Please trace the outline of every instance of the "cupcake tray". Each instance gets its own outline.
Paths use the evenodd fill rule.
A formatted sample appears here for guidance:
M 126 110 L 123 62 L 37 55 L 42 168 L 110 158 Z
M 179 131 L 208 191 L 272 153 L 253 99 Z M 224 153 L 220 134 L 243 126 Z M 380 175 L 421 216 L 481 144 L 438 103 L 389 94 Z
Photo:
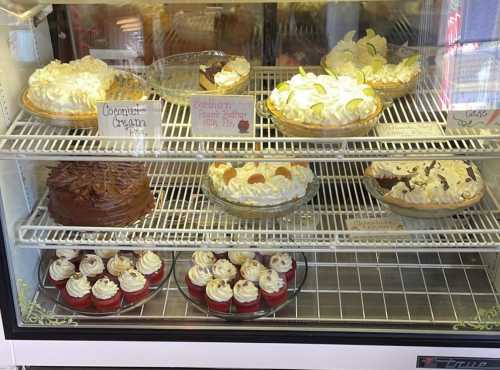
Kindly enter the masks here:
M 212 316 L 228 321 L 247 321 L 269 316 L 273 315 L 285 307 L 292 302 L 301 290 L 306 280 L 308 271 L 308 264 L 307 259 L 304 253 L 293 253 L 292 256 L 296 262 L 296 268 L 295 277 L 288 282 L 288 297 L 286 301 L 279 305 L 271 307 L 266 304 L 261 297 L 261 309 L 252 313 L 240 313 L 236 312 L 235 304 L 231 304 L 230 312 L 228 313 L 210 310 L 204 300 L 200 300 L 190 295 L 185 279 L 187 272 L 192 267 L 191 257 L 191 253 L 181 252 L 175 255 L 173 265 L 173 276 L 179 291 L 185 299 L 197 309 L 206 314 Z
M 173 265 L 169 263 L 165 255 L 158 253 L 163 260 L 164 276 L 158 283 L 150 286 L 149 294 L 143 299 L 132 304 L 128 303 L 122 298 L 121 305 L 119 309 L 111 311 L 102 312 L 98 311 L 92 306 L 85 309 L 76 309 L 67 304 L 63 299 L 60 291 L 56 294 L 53 293 L 58 289 L 50 283 L 48 276 L 48 271 L 51 264 L 56 258 L 55 253 L 51 251 L 45 251 L 42 255 L 38 263 L 38 277 L 39 291 L 53 302 L 57 306 L 71 313 L 86 316 L 95 317 L 112 316 L 127 312 L 141 306 L 149 301 L 158 294 L 169 280 Z M 132 252 L 119 252 L 122 254 L 132 256 Z

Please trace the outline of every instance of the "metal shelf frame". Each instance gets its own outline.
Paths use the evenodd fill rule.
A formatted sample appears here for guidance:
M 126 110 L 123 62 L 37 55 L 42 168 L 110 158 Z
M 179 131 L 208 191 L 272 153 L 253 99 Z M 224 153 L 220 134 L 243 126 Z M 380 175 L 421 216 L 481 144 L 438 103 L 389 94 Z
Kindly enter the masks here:
M 215 249 L 230 246 L 244 250 L 253 247 L 268 248 L 276 250 L 325 252 L 334 250 L 341 251 L 451 251 L 455 248 L 462 251 L 500 251 L 500 205 L 489 190 L 481 202 L 453 217 L 427 220 L 395 216 L 386 206 L 370 196 L 364 188 L 362 181 L 365 164 L 349 162 L 311 163 L 312 170 L 319 178 L 321 183 L 318 195 L 307 205 L 284 218 L 261 220 L 244 220 L 229 215 L 212 204 L 201 190 L 201 182 L 207 171 L 207 165 L 202 163 L 152 162 L 148 168 L 151 189 L 156 199 L 154 209 L 144 218 L 127 227 L 83 227 L 58 225 L 49 217 L 46 192 L 30 216 L 18 228 L 17 243 L 20 247 L 35 248 L 54 248 L 67 247 L 83 249 L 103 248 L 130 249 L 153 247 L 165 250 L 191 250 L 202 247 Z M 371 227 L 355 227 L 352 223 L 361 221 L 372 223 Z M 388 228 L 380 223 L 388 221 L 397 224 Z
M 187 321 L 191 327 L 235 327 L 253 329 L 269 329 L 274 327 L 298 329 L 304 324 L 311 330 L 311 324 L 320 324 L 319 330 L 330 330 L 344 323 L 351 325 L 360 324 L 365 329 L 371 325 L 383 324 L 393 330 L 407 325 L 413 330 L 420 328 L 445 330 L 462 321 L 480 323 L 487 319 L 481 317 L 481 310 L 487 310 L 499 304 L 499 297 L 487 268 L 479 253 L 332 253 L 308 253 L 309 274 L 301 292 L 291 304 L 274 315 L 251 322 L 226 324 L 221 320 L 206 315 L 198 311 L 184 299 L 178 289 L 172 276 L 161 292 L 155 298 L 138 309 L 120 315 L 97 319 L 72 314 L 56 306 L 46 297 L 38 292 L 34 295 L 34 302 L 42 305 L 58 318 L 73 318 L 80 327 L 115 325 L 137 327 L 172 328 L 181 326 Z M 185 252 L 178 257 L 180 271 L 187 271 L 190 265 L 190 254 Z M 47 280 L 45 285 L 51 294 L 58 295 L 58 291 Z
M 487 159 L 500 157 L 500 133 L 483 134 L 476 129 L 455 129 L 446 131 L 446 136 L 380 137 L 374 131 L 368 137 L 336 138 L 291 138 L 281 136 L 269 119 L 256 116 L 256 138 L 190 137 L 190 106 L 172 104 L 167 102 L 162 109 L 162 137 L 148 138 L 141 142 L 125 137 L 99 137 L 96 129 L 74 129 L 49 126 L 38 122 L 35 118 L 22 110 L 4 135 L 0 135 L 0 159 L 68 160 L 122 160 L 139 161 L 144 160 L 167 161 L 206 161 L 221 160 L 222 156 L 233 159 L 246 160 L 255 155 L 263 155 L 269 160 L 274 159 L 328 161 L 393 160 L 409 158 L 451 158 Z M 395 100 L 393 105 L 385 109 L 379 124 L 431 123 L 443 131 L 447 116 L 440 110 L 441 103 L 429 79 L 423 79 L 417 93 Z M 279 82 L 288 79 L 298 72 L 295 67 L 254 67 L 247 93 L 255 95 L 257 102 L 265 99 Z M 310 71 L 320 72 L 319 67 L 307 67 Z

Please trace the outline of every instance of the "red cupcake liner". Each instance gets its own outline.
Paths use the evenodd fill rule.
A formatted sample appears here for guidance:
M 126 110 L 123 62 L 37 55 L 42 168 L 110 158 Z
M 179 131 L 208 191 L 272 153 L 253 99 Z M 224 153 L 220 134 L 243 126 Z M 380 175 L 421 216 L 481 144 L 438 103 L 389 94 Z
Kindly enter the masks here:
M 90 307 L 92 304 L 91 298 L 91 294 L 89 293 L 82 297 L 72 297 L 67 291 L 65 287 L 61 290 L 61 294 L 63 299 L 67 304 L 76 309 L 84 309 Z
M 163 278 L 165 274 L 163 261 L 159 270 L 148 275 L 143 275 L 150 281 L 148 282 L 152 285 L 159 283 Z
M 129 292 L 123 291 L 123 295 L 126 301 L 131 304 L 138 302 L 147 297 L 149 293 L 149 283 L 147 279 L 144 286 L 141 290 L 134 292 Z
M 287 300 L 288 296 L 288 291 L 286 283 L 278 292 L 270 293 L 268 293 L 262 289 L 261 288 L 261 293 L 264 300 L 270 307 L 277 306 L 284 303 Z
M 121 304 L 122 295 L 121 290 L 118 290 L 116 294 L 112 297 L 108 299 L 100 299 L 96 297 L 92 294 L 91 296 L 91 300 L 97 310 L 101 312 L 114 311 L 120 308 Z
M 209 310 L 227 313 L 230 311 L 231 301 L 231 300 L 224 302 L 217 302 L 212 300 L 206 295 L 205 294 L 205 299 Z
M 50 276 L 50 272 L 48 275 L 48 280 L 49 278 L 50 283 L 58 289 L 60 290 L 66 287 L 66 281 L 67 283 L 68 279 L 59 280 L 55 280 Z
M 185 280 L 186 283 L 188 288 L 188 291 L 192 298 L 196 299 L 197 300 L 203 300 L 205 296 L 205 286 L 199 286 L 191 282 L 188 275 L 186 275 Z
M 297 267 L 295 259 L 292 259 L 292 268 L 288 271 L 285 274 L 286 279 L 288 282 L 294 279 Z
M 261 306 L 260 299 L 260 293 L 259 295 L 255 301 L 249 302 L 240 302 L 236 299 L 233 299 L 236 308 L 239 313 L 251 313 L 255 312 L 259 310 Z

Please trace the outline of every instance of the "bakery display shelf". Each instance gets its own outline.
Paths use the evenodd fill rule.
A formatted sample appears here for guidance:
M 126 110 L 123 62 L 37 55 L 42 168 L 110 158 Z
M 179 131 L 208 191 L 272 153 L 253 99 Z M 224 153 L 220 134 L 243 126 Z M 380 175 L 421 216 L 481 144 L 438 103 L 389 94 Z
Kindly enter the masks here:
M 248 220 L 235 218 L 218 209 L 202 192 L 201 183 L 207 170 L 207 165 L 200 163 L 188 163 L 154 162 L 149 164 L 148 171 L 151 187 L 156 199 L 154 210 L 144 218 L 127 227 L 90 227 L 62 226 L 54 223 L 48 213 L 46 192 L 30 216 L 17 228 L 17 242 L 20 247 L 35 248 L 53 248 L 68 247 L 84 249 L 107 248 L 133 249 L 140 246 L 153 247 L 163 250 L 192 250 L 200 246 L 216 249 L 222 246 L 233 246 L 245 250 L 251 246 L 300 251 L 352 250 L 357 251 L 440 251 L 457 249 L 463 251 L 498 251 L 500 247 L 500 205 L 488 188 L 485 196 L 480 203 L 452 217 L 429 220 L 402 217 L 394 214 L 383 204 L 370 196 L 363 186 L 362 177 L 366 163 L 342 162 L 312 163 L 311 168 L 320 180 L 319 194 L 308 204 L 286 217 L 266 220 Z
M 67 312 L 54 305 L 50 299 L 38 293 L 34 294 L 34 302 L 43 306 L 58 318 L 73 318 L 80 327 L 93 326 L 150 327 L 158 329 L 175 328 L 189 324 L 190 328 L 208 327 L 262 329 L 299 329 L 338 330 L 344 324 L 351 326 L 358 324 L 364 329 L 381 325 L 386 329 L 403 328 L 411 325 L 411 329 L 451 329 L 456 322 L 485 323 L 488 319 L 480 317 L 479 310 L 488 310 L 498 304 L 499 296 L 487 266 L 479 253 L 357 253 L 328 252 L 324 253 L 307 253 L 309 272 L 304 286 L 292 303 L 272 316 L 249 322 L 228 324 L 221 320 L 202 313 L 186 301 L 176 287 L 173 276 L 156 297 L 141 307 L 121 315 L 97 319 L 77 315 L 69 316 Z M 46 281 L 46 290 L 57 296 L 57 290 Z M 190 258 L 190 253 L 183 253 L 181 259 L 186 260 Z
M 347 138 L 316 138 L 284 137 L 279 134 L 270 120 L 256 115 L 256 138 L 190 137 L 190 110 L 188 106 L 165 103 L 162 113 L 162 137 L 146 139 L 144 143 L 128 138 L 122 138 L 98 136 L 96 129 L 82 129 L 60 128 L 41 124 L 32 116 L 24 112 L 19 114 L 6 133 L 0 136 L 0 158 L 71 160 L 109 160 L 204 161 L 219 160 L 222 155 L 235 159 L 247 159 L 252 156 L 263 155 L 269 160 L 287 157 L 296 160 L 310 159 L 317 161 L 351 161 L 381 159 L 407 159 L 410 155 L 416 158 L 497 158 L 500 152 L 500 134 L 481 135 L 479 130 L 469 129 L 448 130 L 445 137 L 441 136 L 446 118 L 440 107 L 439 98 L 433 89 L 430 81 L 425 79 L 417 95 L 409 95 L 399 99 L 383 112 L 380 125 L 415 123 L 431 123 L 438 130 L 431 136 L 426 135 L 426 130 L 414 137 L 409 137 L 405 134 L 394 137 L 380 137 L 373 130 L 371 136 Z M 256 95 L 257 101 L 265 99 L 276 84 L 293 76 L 298 70 L 294 67 L 255 67 L 252 72 L 248 93 Z M 308 70 L 319 72 L 319 67 L 308 68 Z

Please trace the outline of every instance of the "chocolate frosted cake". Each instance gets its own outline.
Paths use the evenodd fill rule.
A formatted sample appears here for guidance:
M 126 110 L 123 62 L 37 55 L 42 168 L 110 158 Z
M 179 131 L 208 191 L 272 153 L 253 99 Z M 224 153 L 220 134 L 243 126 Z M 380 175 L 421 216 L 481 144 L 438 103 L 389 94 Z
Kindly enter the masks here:
M 50 214 L 55 221 L 63 225 L 88 226 L 125 226 L 139 219 L 150 211 L 154 203 L 154 198 L 149 188 L 149 182 L 144 165 L 140 163 L 120 162 L 61 162 L 51 170 L 47 182 L 49 190 L 49 200 L 48 209 Z

